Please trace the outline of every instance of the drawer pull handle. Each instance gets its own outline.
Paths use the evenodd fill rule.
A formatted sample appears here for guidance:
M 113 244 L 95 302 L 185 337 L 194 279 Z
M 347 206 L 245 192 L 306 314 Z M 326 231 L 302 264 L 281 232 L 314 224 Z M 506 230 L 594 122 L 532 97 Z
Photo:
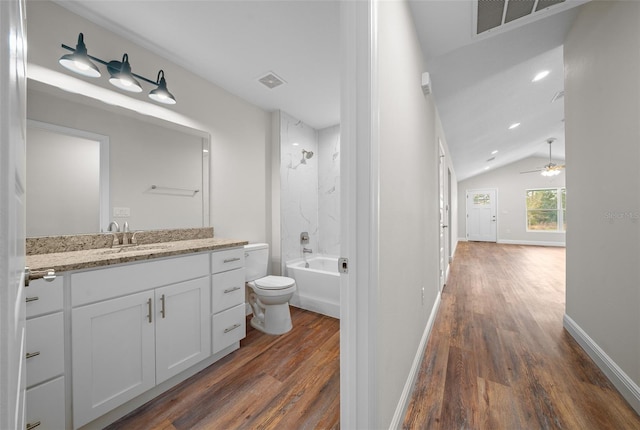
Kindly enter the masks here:
M 147 302 L 148 308 L 148 322 L 151 323 L 152 323 L 152 300 L 150 297 Z
M 235 257 L 235 258 L 224 259 L 223 263 L 229 263 L 233 262 L 240 261 L 240 258 L 239 257 Z
M 224 332 L 225 333 L 227 333 L 231 331 L 236 329 L 237 328 L 241 327 L 241 324 L 237 323 L 232 326 L 225 329 Z
M 224 290 L 224 294 L 226 294 L 242 289 L 238 286 L 235 287 L 227 289 Z
M 164 293 L 161 297 L 161 315 L 163 319 L 166 317 L 165 304 L 165 296 Z
M 27 353 L 26 354 L 26 359 L 32 358 L 40 355 L 41 354 L 40 351 L 35 351 L 37 352 Z
M 37 421 L 33 423 L 27 423 L 26 426 L 26 430 L 31 430 L 41 425 L 41 421 Z
M 35 296 L 36 297 L 26 297 L 26 303 L 27 303 L 39 300 L 39 297 Z

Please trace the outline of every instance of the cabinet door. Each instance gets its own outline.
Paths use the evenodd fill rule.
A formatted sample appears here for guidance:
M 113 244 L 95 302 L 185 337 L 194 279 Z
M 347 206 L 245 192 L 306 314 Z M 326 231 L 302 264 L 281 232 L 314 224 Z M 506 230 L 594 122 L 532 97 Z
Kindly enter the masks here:
M 74 428 L 78 428 L 149 389 L 155 385 L 155 366 L 153 292 L 148 291 L 72 309 L 73 398 Z
M 210 309 L 210 277 L 205 277 L 155 289 L 156 307 L 155 317 L 156 323 L 156 374 L 157 384 L 162 382 L 210 356 L 211 350 Z

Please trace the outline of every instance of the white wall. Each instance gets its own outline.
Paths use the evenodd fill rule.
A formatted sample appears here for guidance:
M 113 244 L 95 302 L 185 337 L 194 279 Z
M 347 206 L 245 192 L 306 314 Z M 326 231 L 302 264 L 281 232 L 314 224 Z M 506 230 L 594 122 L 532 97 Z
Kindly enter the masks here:
M 26 236 L 59 235 L 77 233 L 95 233 L 100 231 L 100 179 L 99 175 L 100 161 L 100 142 L 35 128 L 27 128 L 27 184 L 29 192 L 27 197 L 26 226 Z
M 554 177 L 545 177 L 537 173 L 531 173 L 521 174 L 520 172 L 532 170 L 548 163 L 548 159 L 534 157 L 530 157 L 523 160 L 498 168 L 490 170 L 486 173 L 461 181 L 458 185 L 459 192 L 458 201 L 458 228 L 460 240 L 466 240 L 466 190 L 493 188 L 497 190 L 497 239 L 499 243 L 537 244 L 544 245 L 565 245 L 565 233 L 559 232 L 526 232 L 526 197 L 525 190 L 530 189 L 565 187 L 565 171 Z M 568 206 L 567 211 L 572 210 Z
M 405 382 L 409 379 L 413 361 L 432 310 L 438 299 L 438 237 L 439 233 L 438 190 L 438 119 L 433 97 L 423 95 L 421 87 L 421 76 L 426 69 L 407 2 L 397 1 L 377 2 L 377 72 L 379 113 L 379 166 L 378 287 L 376 294 L 375 328 L 376 423 L 376 428 L 388 428 L 401 398 Z
M 640 411 L 640 263 L 640 110 L 640 2 L 612 1 L 586 3 L 565 40 L 565 101 L 566 155 L 571 164 L 567 168 L 568 207 L 567 258 L 567 290 L 566 313 L 630 379 L 636 390 L 636 400 L 626 398 Z
M 270 193 L 270 164 L 267 159 L 271 134 L 271 126 L 269 114 L 199 77 L 184 68 L 76 15 L 49 1 L 27 2 L 29 52 L 29 63 L 64 72 L 57 61 L 66 52 L 59 44 L 75 45 L 79 31 L 84 33 L 89 53 L 104 59 L 120 59 L 124 52 L 128 53 L 134 72 L 149 77 L 155 77 L 159 69 L 163 69 L 170 89 L 179 102 L 170 109 L 191 119 L 200 125 L 202 130 L 211 134 L 211 222 L 217 236 L 244 239 L 251 241 L 265 241 L 270 238 L 271 220 L 271 202 L 267 197 Z M 106 78 L 91 79 L 91 83 L 111 89 Z M 143 100 L 147 99 L 145 92 L 132 96 Z

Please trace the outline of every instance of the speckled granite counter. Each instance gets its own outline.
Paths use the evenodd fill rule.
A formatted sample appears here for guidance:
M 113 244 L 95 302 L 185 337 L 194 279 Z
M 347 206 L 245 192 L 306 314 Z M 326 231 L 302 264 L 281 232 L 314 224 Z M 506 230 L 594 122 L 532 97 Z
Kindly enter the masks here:
M 57 252 L 39 253 L 26 256 L 26 263 L 32 272 L 31 279 L 41 278 L 47 270 L 53 269 L 57 273 L 112 265 L 152 259 L 241 246 L 246 245 L 247 241 L 209 237 L 185 240 L 177 240 L 178 236 L 173 230 L 174 234 L 169 236 L 164 232 L 156 235 L 154 239 L 139 241 L 137 245 L 127 245 Z M 101 236 L 114 237 L 110 234 Z

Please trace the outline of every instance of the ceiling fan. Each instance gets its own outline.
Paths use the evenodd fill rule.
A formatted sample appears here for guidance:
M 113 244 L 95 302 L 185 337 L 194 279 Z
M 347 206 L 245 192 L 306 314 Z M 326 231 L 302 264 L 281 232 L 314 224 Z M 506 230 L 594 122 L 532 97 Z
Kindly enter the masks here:
M 561 173 L 561 170 L 565 169 L 565 164 L 559 165 L 552 162 L 551 152 L 551 148 L 552 143 L 557 139 L 553 138 L 549 138 L 545 141 L 549 144 L 549 163 L 540 168 L 533 170 L 528 171 L 520 172 L 521 174 L 528 173 L 540 172 L 541 176 L 555 176 Z

